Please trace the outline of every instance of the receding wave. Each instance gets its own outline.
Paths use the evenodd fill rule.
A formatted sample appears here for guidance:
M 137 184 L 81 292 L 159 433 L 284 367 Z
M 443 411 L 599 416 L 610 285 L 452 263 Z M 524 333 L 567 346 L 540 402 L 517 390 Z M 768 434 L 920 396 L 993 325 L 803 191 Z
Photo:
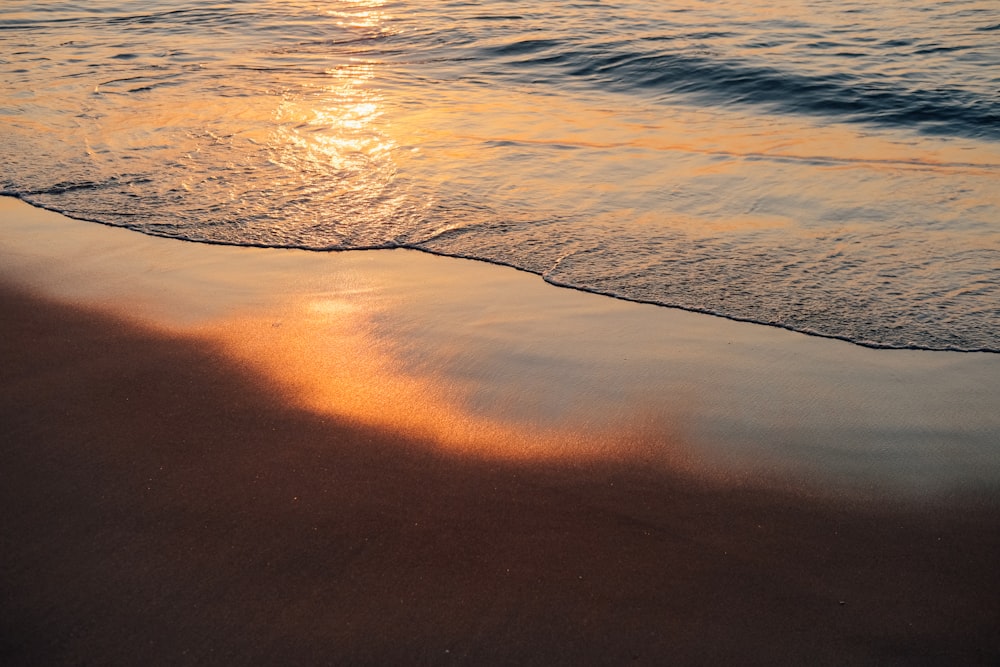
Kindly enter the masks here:
M 0 192 L 78 218 L 188 241 L 323 250 L 406 248 L 509 265 L 538 275 L 555 285 L 775 326 L 875 347 L 1000 351 L 1000 102 L 995 14 L 974 0 L 921 3 L 721 3 L 697 0 L 673 11 L 652 0 L 562 5 L 517 0 L 477 3 L 380 2 L 298 3 L 262 0 L 225 4 L 178 2 L 51 4 L 8 0 L 0 10 L 0 77 L 5 87 Z

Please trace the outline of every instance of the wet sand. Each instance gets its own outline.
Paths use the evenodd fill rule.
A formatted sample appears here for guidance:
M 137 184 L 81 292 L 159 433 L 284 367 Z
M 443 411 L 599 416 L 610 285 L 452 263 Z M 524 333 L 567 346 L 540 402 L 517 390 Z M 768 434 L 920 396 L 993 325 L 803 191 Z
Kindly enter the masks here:
M 716 396 L 734 381 L 717 379 L 719 365 L 767 366 L 771 334 L 806 369 L 848 364 L 858 374 L 879 375 L 861 388 L 886 391 L 904 403 L 921 388 L 895 389 L 900 373 L 926 362 L 843 346 L 826 353 L 813 347 L 841 344 L 696 316 L 658 342 L 692 364 L 678 376 L 643 377 L 623 357 L 649 364 L 657 344 L 613 358 L 597 341 L 583 347 L 588 366 L 539 342 L 520 348 L 506 336 L 466 340 L 468 315 L 444 296 L 409 318 L 403 304 L 381 311 L 392 285 L 369 285 L 366 260 L 337 275 L 338 294 L 299 267 L 293 284 L 247 291 L 237 269 L 216 270 L 198 247 L 75 223 L 103 249 L 88 269 L 83 241 L 38 231 L 51 242 L 39 250 L 20 207 L 4 220 L 0 410 L 0 541 L 0 662 L 7 664 L 325 664 L 462 663 L 474 664 L 995 664 L 1000 657 L 1000 576 L 1000 506 L 992 479 L 997 463 L 981 443 L 996 442 L 992 415 L 934 415 L 935 424 L 965 463 L 930 481 L 926 467 L 911 467 L 907 485 L 877 469 L 862 491 L 836 481 L 852 476 L 850 465 L 828 478 L 797 474 L 818 461 L 801 454 L 779 467 L 771 449 L 753 448 L 773 472 L 763 476 L 708 436 L 738 444 L 785 430 L 706 428 L 698 420 L 740 420 L 762 404 L 764 423 L 783 409 L 820 449 L 869 431 L 869 419 L 918 452 L 922 441 L 902 427 L 922 405 L 873 409 L 870 417 L 832 422 L 828 415 L 857 408 L 812 375 L 783 366 L 792 394 L 811 384 L 811 412 L 761 385 L 757 404 L 677 397 L 694 383 Z M 942 356 L 920 368 L 931 394 L 959 389 L 965 404 L 994 401 L 991 356 Z M 639 400 L 621 389 L 622 377 L 663 386 L 666 399 L 643 407 L 648 424 L 621 437 L 638 414 L 611 406 Z M 431 315 L 455 335 L 434 351 L 412 327 Z M 707 330 L 740 351 L 728 359 L 697 346 Z M 495 336 L 513 316 L 497 307 L 476 315 Z M 270 262 L 286 262 L 273 252 L 250 272 L 266 284 Z M 576 406 L 560 408 L 551 388 L 562 381 Z M 847 458 L 862 447 L 848 443 L 819 463 Z M 132 242 L 156 245 L 155 256 L 135 257 Z M 542 324 L 521 321 L 518 330 L 528 342 Z M 581 377 L 606 388 L 571 394 Z M 579 311 L 557 311 L 577 329 Z M 230 264 L 250 256 L 222 248 Z M 612 415 L 583 417 L 605 404 Z M 349 304 L 370 303 L 361 318 Z M 623 309 L 614 326 L 632 326 Z M 517 383 L 501 370 L 517 366 Z

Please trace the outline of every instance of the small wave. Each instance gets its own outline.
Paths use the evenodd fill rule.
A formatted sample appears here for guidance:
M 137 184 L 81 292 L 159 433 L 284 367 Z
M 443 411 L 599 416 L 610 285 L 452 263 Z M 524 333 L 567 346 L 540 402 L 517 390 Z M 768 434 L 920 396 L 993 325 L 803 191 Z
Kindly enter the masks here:
M 470 17 L 471 20 L 482 21 L 510 21 L 523 20 L 525 16 L 519 15 L 476 15 Z
M 560 46 L 560 42 L 556 40 L 546 39 L 524 39 L 515 42 L 489 48 L 483 50 L 491 55 L 496 56 L 521 55 L 540 52 Z
M 638 90 L 695 98 L 707 103 L 765 106 L 769 111 L 790 114 L 833 117 L 843 121 L 913 128 L 932 134 L 962 136 L 971 138 L 1000 139 L 1000 101 L 955 88 L 908 89 L 842 71 L 824 75 L 811 75 L 777 68 L 686 53 L 662 53 L 607 48 L 579 50 L 553 40 L 523 40 L 489 50 L 492 56 L 520 56 L 508 63 L 525 71 L 535 80 L 540 70 L 557 64 L 570 76 L 593 81 L 625 92 Z
M 99 83 L 93 89 L 93 94 L 129 94 L 141 92 L 147 92 L 162 86 L 178 85 L 178 81 L 171 81 L 180 77 L 178 73 L 156 76 L 140 76 L 111 80 Z M 136 87 L 136 83 L 141 84 Z
M 29 198 L 33 196 L 46 195 L 60 195 L 82 190 L 90 190 L 103 188 L 112 185 L 110 181 L 101 181 L 62 181 L 41 189 L 35 190 L 28 190 L 21 192 L 17 192 L 16 196 L 23 198 Z

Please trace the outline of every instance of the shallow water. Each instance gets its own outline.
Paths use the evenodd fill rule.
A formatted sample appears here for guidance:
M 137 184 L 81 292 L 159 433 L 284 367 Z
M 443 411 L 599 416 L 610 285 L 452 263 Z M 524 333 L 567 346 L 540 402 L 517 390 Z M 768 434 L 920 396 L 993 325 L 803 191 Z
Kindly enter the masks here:
M 0 284 L 21 285 L 34 294 L 125 318 L 153 330 L 195 339 L 283 390 L 284 399 L 315 414 L 415 435 L 446 451 L 492 460 L 637 462 L 647 469 L 666 469 L 714 484 L 778 488 L 833 498 L 909 502 L 981 494 L 983 499 L 1000 499 L 1000 410 L 1000 355 L 867 349 L 840 342 L 550 287 L 529 274 L 407 250 L 325 253 L 189 244 L 71 220 L 0 196 Z
M 875 346 L 1000 351 L 1000 20 L 992 2 L 854 3 L 782 0 L 749 4 L 632 2 L 283 2 L 267 0 L 222 3 L 146 2 L 38 3 L 8 0 L 0 11 L 0 76 L 5 92 L 0 111 L 5 151 L 0 161 L 0 192 L 78 217 L 194 241 L 323 249 L 408 247 L 508 264 L 540 274 L 552 283 L 769 324 Z

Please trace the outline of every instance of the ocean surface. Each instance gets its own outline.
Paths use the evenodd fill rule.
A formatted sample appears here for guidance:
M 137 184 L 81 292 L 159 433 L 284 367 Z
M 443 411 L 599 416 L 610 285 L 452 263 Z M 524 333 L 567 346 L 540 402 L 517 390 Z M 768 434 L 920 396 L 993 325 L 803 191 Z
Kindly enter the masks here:
M 409 0 L 352 2 L 295 0 L 34 2 L 6 0 L 0 6 L 0 192 L 68 215 L 186 241 L 326 250 L 408 247 L 519 267 L 558 285 L 792 329 L 876 347 L 1000 351 L 1000 5 L 994 0 L 852 2 L 839 0 L 562 2 Z

